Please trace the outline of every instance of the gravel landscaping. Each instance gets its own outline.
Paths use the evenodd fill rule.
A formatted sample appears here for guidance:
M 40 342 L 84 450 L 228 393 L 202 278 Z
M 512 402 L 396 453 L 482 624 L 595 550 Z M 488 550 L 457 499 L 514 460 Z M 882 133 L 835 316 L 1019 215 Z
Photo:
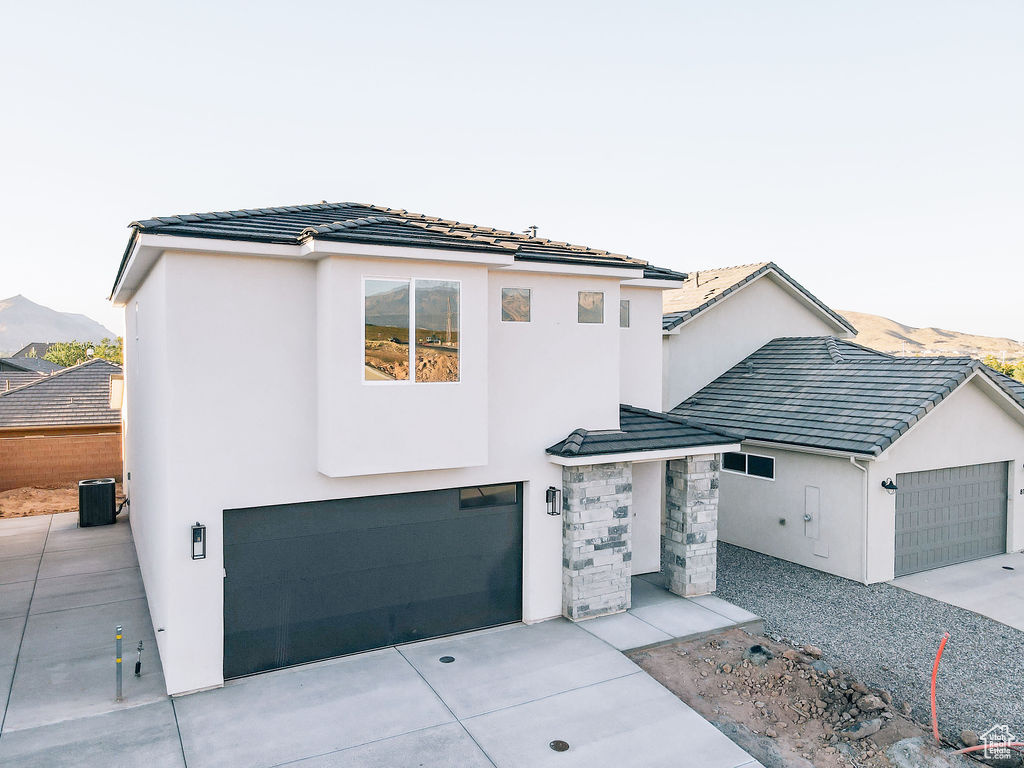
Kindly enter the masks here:
M 885 584 L 868 586 L 720 542 L 718 548 L 718 596 L 763 617 L 767 634 L 780 636 L 797 644 L 811 644 L 823 650 L 824 658 L 868 685 L 890 690 L 896 703 L 909 702 L 916 720 L 930 722 L 930 682 L 932 665 L 943 632 L 950 632 L 939 670 L 937 696 L 940 729 L 950 741 L 956 741 L 964 728 L 981 733 L 996 724 L 1005 724 L 1019 737 L 1024 735 L 1024 633 L 974 613 Z

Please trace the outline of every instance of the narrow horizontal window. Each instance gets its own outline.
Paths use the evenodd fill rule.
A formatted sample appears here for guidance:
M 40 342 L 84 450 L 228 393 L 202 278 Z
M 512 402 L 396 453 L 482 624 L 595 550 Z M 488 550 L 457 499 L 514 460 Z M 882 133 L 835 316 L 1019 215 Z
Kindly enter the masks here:
M 775 460 L 773 457 L 734 452 L 723 454 L 722 466 L 723 470 L 766 479 L 774 479 Z
M 497 485 L 470 487 L 460 489 L 460 508 L 467 509 L 484 507 L 513 505 L 517 503 L 517 484 L 503 484 Z
M 630 328 L 630 304 L 629 300 L 620 300 L 619 323 L 620 328 Z
M 501 321 L 506 322 L 531 322 L 531 290 L 522 288 L 501 288 Z
M 583 324 L 602 324 L 604 321 L 604 292 L 580 291 L 578 294 L 578 323 Z
M 735 472 L 746 473 L 746 455 L 742 453 L 737 453 L 731 452 L 723 454 L 723 469 Z

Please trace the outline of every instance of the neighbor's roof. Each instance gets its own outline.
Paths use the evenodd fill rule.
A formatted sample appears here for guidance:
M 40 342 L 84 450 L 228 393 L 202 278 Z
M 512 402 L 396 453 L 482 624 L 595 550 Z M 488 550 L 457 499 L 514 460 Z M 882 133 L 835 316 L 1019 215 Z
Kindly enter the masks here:
M 33 371 L 47 374 L 62 370 L 64 367 L 45 359 L 39 357 L 35 358 L 25 357 L 11 357 L 9 358 L 0 358 L 0 362 L 22 371 Z
M 0 371 L 0 394 L 9 390 L 37 380 L 46 375 L 36 371 Z
M 775 338 L 670 412 L 715 428 L 731 430 L 751 439 L 865 455 L 879 455 L 976 371 L 982 371 L 1011 397 L 1015 394 L 979 361 L 964 357 L 902 358 L 880 353 L 836 337 Z
M 857 330 L 844 318 L 822 302 L 771 261 L 689 273 L 684 287 L 663 292 L 663 331 L 672 330 L 741 288 L 768 273 L 773 272 L 788 283 L 811 303 L 835 322 L 855 334 Z
M 685 279 L 685 274 L 650 266 L 644 261 L 598 249 L 486 227 L 379 206 L 349 202 L 325 203 L 316 204 L 193 214 L 153 218 L 131 223 L 132 235 L 115 280 L 115 289 L 123 273 L 135 239 L 141 233 L 297 245 L 312 240 L 334 241 L 393 246 L 421 247 L 513 253 L 517 260 L 565 262 L 635 268 L 648 278 L 678 280 Z
M 563 457 L 594 456 L 605 454 L 631 453 L 672 449 L 684 449 L 703 446 L 730 445 L 739 442 L 741 436 L 726 431 L 697 424 L 679 416 L 652 411 L 629 405 L 621 404 L 620 409 L 620 429 L 591 431 L 580 429 L 575 430 L 565 439 L 547 449 L 547 453 Z
M 84 425 L 116 424 L 121 422 L 121 411 L 109 407 L 111 375 L 122 373 L 121 367 L 102 359 L 93 359 L 0 394 L 0 428 L 69 426 Z
M 18 358 L 25 357 L 33 350 L 36 357 L 43 358 L 49 350 L 54 344 L 53 342 L 31 342 L 18 351 L 14 353 L 13 357 Z

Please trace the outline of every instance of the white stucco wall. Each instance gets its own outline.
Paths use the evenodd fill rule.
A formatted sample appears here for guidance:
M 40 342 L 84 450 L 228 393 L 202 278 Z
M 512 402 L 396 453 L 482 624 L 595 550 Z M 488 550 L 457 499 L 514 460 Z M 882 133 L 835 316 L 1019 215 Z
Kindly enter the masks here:
M 662 501 L 665 480 L 665 461 L 634 463 L 632 472 L 633 484 L 631 545 L 632 543 L 632 571 L 634 575 L 657 572 L 661 569 Z
M 132 517 L 169 692 L 179 693 L 222 683 L 223 611 L 222 509 L 515 481 L 524 481 L 524 620 L 535 621 L 559 615 L 561 607 L 561 518 L 546 515 L 543 492 L 550 485 L 561 486 L 562 468 L 551 464 L 543 450 L 576 428 L 617 429 L 620 385 L 618 278 L 497 270 L 484 274 L 478 266 L 406 264 L 404 275 L 431 274 L 463 280 L 465 346 L 486 342 L 486 349 L 464 351 L 474 362 L 462 367 L 466 389 L 483 388 L 485 395 L 471 397 L 464 412 L 457 401 L 445 402 L 456 435 L 464 420 L 478 420 L 487 437 L 485 449 L 461 460 L 481 465 L 426 471 L 406 471 L 411 456 L 429 465 L 438 446 L 451 462 L 449 436 L 423 426 L 417 407 L 396 390 L 395 411 L 413 425 L 396 436 L 396 464 L 389 468 L 379 446 L 381 424 L 364 418 L 358 383 L 341 381 L 327 416 L 340 444 L 373 446 L 373 476 L 329 477 L 318 470 L 318 303 L 316 262 L 169 252 L 162 256 L 137 294 L 142 309 L 143 339 L 137 346 L 132 339 L 132 299 L 127 305 L 126 385 L 129 433 L 126 461 L 132 473 Z M 503 324 L 500 319 L 501 286 L 532 288 L 532 322 Z M 327 369 L 344 381 L 346 363 L 361 377 L 363 350 L 344 343 L 319 349 Z M 577 324 L 577 290 L 603 290 L 607 296 L 604 324 Z M 208 559 L 190 560 L 189 527 L 197 520 L 208 526 Z M 381 274 L 381 264 L 352 258 L 343 271 L 350 279 Z M 652 323 L 653 361 L 633 352 L 633 365 L 658 374 L 658 327 Z M 335 332 L 351 321 L 350 297 L 340 299 Z M 353 455 L 329 445 L 327 455 L 351 471 Z M 469 319 L 486 329 L 486 337 L 469 332 Z M 362 330 L 357 321 L 351 332 L 360 341 Z M 373 397 L 387 400 L 383 386 Z M 347 412 L 345 398 L 356 397 Z
M 622 403 L 655 410 L 661 410 L 661 377 L 654 375 L 651 366 L 653 360 L 659 367 L 661 358 L 662 291 L 658 289 L 625 286 L 621 287 L 621 298 L 630 301 L 630 328 L 620 329 L 621 346 L 620 387 Z M 615 306 L 616 322 L 618 321 L 618 302 Z
M 824 315 L 780 285 L 781 280 L 772 273 L 767 273 L 705 310 L 673 332 L 663 335 L 663 410 L 670 410 L 772 339 L 787 336 L 849 335 L 845 329 L 826 319 Z
M 848 578 L 861 580 L 863 474 L 846 459 L 744 444 L 744 452 L 775 457 L 775 481 L 722 471 L 720 481 L 719 512 L 719 540 Z M 819 489 L 819 517 L 816 530 L 803 521 L 808 486 Z
M 859 581 L 864 581 L 864 473 L 851 465 L 848 457 L 827 456 L 744 444 L 744 451 L 776 457 L 775 482 L 723 472 L 720 485 L 719 536 L 723 541 Z M 957 389 L 875 461 L 859 460 L 867 469 L 867 582 L 872 583 L 891 580 L 894 575 L 895 545 L 895 497 L 880 487 L 883 480 L 903 473 L 980 463 L 1011 462 L 1008 495 L 1008 551 L 1024 550 L 1024 470 L 1024 428 L 1020 416 L 1002 395 L 976 378 Z M 807 486 L 820 488 L 819 545 L 805 531 L 803 517 Z

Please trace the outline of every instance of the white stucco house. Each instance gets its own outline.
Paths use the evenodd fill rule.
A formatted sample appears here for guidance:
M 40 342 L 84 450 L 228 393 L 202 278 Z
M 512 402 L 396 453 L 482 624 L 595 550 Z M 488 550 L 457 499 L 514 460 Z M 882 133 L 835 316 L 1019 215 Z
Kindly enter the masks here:
M 662 413 L 662 291 L 682 286 L 687 276 L 604 251 L 371 205 L 323 204 L 157 218 L 134 223 L 110 297 L 125 313 L 125 484 L 131 499 L 131 522 L 168 690 L 175 694 L 218 686 L 227 678 L 402 642 L 519 620 L 532 622 L 563 615 L 575 620 L 622 610 L 630 604 L 630 575 L 663 570 L 670 588 L 684 595 L 708 592 L 714 587 L 714 510 L 720 455 L 741 449 L 734 433 Z M 287 350 L 295 365 L 270 373 L 258 363 L 274 350 Z
M 743 449 L 724 454 L 719 496 L 718 539 L 865 583 L 1024 548 L 1024 386 L 968 358 L 897 358 L 851 343 L 852 326 L 771 263 L 692 273 L 681 288 L 665 292 L 665 409 L 696 423 L 740 435 Z

